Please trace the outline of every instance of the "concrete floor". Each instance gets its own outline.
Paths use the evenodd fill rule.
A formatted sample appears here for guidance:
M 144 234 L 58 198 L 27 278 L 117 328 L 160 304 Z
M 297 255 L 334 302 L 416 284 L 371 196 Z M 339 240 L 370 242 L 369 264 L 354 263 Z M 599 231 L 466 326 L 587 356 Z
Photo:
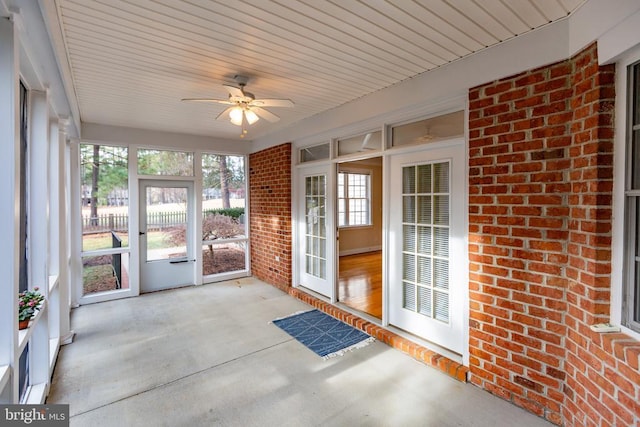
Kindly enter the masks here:
M 80 307 L 72 311 L 72 326 L 77 335 L 75 342 L 62 348 L 54 374 L 48 403 L 70 403 L 71 426 L 439 426 L 550 426 L 547 422 L 470 384 L 463 384 L 379 342 L 325 362 L 269 321 L 310 307 L 273 287 L 251 278 L 148 294 L 139 297 Z

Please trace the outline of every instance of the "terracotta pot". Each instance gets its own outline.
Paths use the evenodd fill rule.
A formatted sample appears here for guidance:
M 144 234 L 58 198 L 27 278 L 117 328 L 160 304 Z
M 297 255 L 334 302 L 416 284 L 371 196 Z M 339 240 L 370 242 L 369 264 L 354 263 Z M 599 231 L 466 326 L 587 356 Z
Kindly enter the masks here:
M 26 319 L 24 320 L 19 320 L 19 328 L 20 330 L 28 328 L 30 320 L 31 319 Z

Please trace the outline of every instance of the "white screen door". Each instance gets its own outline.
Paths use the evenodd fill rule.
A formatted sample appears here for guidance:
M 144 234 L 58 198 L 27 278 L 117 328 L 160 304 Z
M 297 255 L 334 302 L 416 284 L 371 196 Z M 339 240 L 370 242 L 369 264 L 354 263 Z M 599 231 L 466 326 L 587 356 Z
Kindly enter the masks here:
M 334 228 L 332 191 L 329 182 L 329 173 L 331 165 L 300 169 L 299 180 L 299 185 L 302 195 L 299 199 L 298 212 L 298 240 L 299 244 L 298 261 L 300 268 L 300 285 L 333 299 L 334 293 L 335 237 Z
M 195 284 L 195 270 L 193 242 L 194 229 L 193 224 L 193 211 L 194 191 L 192 182 L 184 181 L 141 180 L 140 185 L 140 281 L 141 292 L 149 292 Z
M 461 355 L 464 347 L 464 294 L 467 290 L 466 272 L 467 268 L 465 240 L 464 203 L 465 196 L 464 145 L 460 144 L 452 147 L 396 156 L 391 161 L 390 224 L 390 256 L 389 323 Z

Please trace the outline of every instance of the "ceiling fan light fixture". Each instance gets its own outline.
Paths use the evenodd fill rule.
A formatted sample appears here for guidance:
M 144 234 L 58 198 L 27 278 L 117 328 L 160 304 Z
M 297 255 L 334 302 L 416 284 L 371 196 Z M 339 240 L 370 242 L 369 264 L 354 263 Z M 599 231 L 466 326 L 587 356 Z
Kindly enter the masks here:
M 254 112 L 249 109 L 248 108 L 245 112 L 246 119 L 249 125 L 251 125 L 258 121 L 259 119 L 255 112 Z
M 231 123 L 238 126 L 241 126 L 243 121 L 243 110 L 240 106 L 236 106 L 230 110 L 229 115 Z
M 241 127 L 241 133 L 240 137 L 243 138 L 248 134 L 247 127 L 252 125 L 262 118 L 271 123 L 276 122 L 281 118 L 264 107 L 293 107 L 294 103 L 288 99 L 267 98 L 265 99 L 256 99 L 253 94 L 244 90 L 247 82 L 248 78 L 244 76 L 236 75 L 234 79 L 239 87 L 227 84 L 222 84 L 228 93 L 228 99 L 204 98 L 183 98 L 181 101 L 208 102 L 226 105 L 228 107 L 216 116 L 216 120 L 229 120 L 234 125 Z

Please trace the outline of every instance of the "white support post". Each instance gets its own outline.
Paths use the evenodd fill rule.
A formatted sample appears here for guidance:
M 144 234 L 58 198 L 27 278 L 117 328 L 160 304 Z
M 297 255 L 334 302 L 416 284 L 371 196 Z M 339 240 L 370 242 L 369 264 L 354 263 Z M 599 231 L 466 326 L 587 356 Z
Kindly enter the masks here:
M 29 154 L 29 165 L 28 222 L 29 226 L 28 241 L 30 288 L 39 287 L 44 296 L 48 296 L 48 284 L 49 280 L 48 265 L 48 180 L 49 124 L 49 107 L 47 91 L 36 91 L 30 90 L 29 95 L 30 112 L 29 116 L 30 134 L 28 150 Z
M 140 293 L 140 266 L 141 252 L 139 234 L 139 223 L 138 219 L 140 214 L 139 180 L 137 166 L 138 150 L 138 146 L 129 146 L 128 151 L 128 174 L 129 180 L 128 184 L 129 204 L 128 210 L 130 219 L 137 219 L 129 222 L 129 245 L 130 249 L 129 268 L 130 266 L 129 274 L 130 286 L 133 296 L 138 296 Z
M 199 286 L 203 284 L 202 239 L 202 203 L 203 174 L 202 171 L 202 153 L 198 151 L 194 156 L 194 169 L 195 173 L 194 194 L 194 214 L 192 219 L 194 226 L 194 258 L 197 262 L 194 263 L 195 273 L 195 284 Z
M 29 273 L 29 289 L 38 287 L 43 295 L 49 300 L 49 271 L 48 266 L 49 234 L 49 153 L 50 143 L 49 100 L 48 91 L 38 91 L 30 90 L 29 95 L 29 119 L 30 131 L 28 145 L 29 164 L 28 207 L 28 233 L 27 240 Z M 34 329 L 29 345 L 29 384 L 31 389 L 27 402 L 32 403 L 42 403 L 49 383 L 50 349 L 48 321 L 50 300 L 47 306 L 39 316 L 39 320 L 30 327 Z M 34 393 L 33 386 L 37 385 L 41 393 Z
M 20 157 L 19 105 L 20 107 L 18 37 L 14 22 L 7 18 L 0 17 L 0 94 L 0 142 L 0 183 L 0 219 L 0 234 L 4 243 L 0 246 L 0 329 L 0 403 L 18 403 L 18 382 L 17 367 L 19 362 L 18 341 L 17 309 L 19 285 L 19 245 Z
M 82 267 L 81 254 L 82 250 L 81 219 L 80 211 L 81 213 L 80 168 L 80 150 L 78 141 L 72 141 L 69 146 L 69 163 L 67 167 L 71 172 L 68 180 L 69 198 L 69 204 L 70 210 L 67 214 L 69 219 L 69 233 L 70 239 L 69 244 L 70 248 L 69 271 L 70 300 L 71 307 L 77 307 L 82 296 Z
M 49 137 L 49 172 L 48 177 L 49 195 L 48 250 L 49 292 L 48 307 L 49 351 L 49 366 L 51 369 L 59 348 L 60 328 L 60 283 L 59 279 L 61 259 L 59 247 L 60 235 L 60 204 L 64 203 L 61 197 L 60 177 L 61 171 L 59 170 L 60 146 L 59 141 L 60 137 L 59 122 L 56 118 L 52 118 L 50 122 Z
M 49 126 L 49 145 L 48 168 L 48 189 L 49 211 L 48 236 L 48 271 L 50 276 L 57 276 L 59 273 L 59 266 L 61 257 L 58 250 L 58 245 L 60 230 L 59 224 L 60 220 L 59 213 L 60 213 L 59 204 L 63 202 L 60 196 L 61 192 L 59 174 L 60 176 L 59 166 L 59 140 L 60 136 L 59 121 L 55 118 L 51 118 Z
M 59 120 L 58 157 L 58 183 L 60 191 L 59 198 L 60 202 L 58 207 L 59 211 L 58 217 L 59 231 L 58 241 L 59 269 L 58 277 L 59 283 L 59 333 L 61 346 L 73 342 L 74 333 L 71 329 L 70 324 L 70 309 L 71 305 L 70 296 L 69 259 L 70 259 L 69 242 L 69 205 L 70 201 L 69 192 L 69 146 L 67 140 L 67 130 L 69 123 L 69 119 Z

